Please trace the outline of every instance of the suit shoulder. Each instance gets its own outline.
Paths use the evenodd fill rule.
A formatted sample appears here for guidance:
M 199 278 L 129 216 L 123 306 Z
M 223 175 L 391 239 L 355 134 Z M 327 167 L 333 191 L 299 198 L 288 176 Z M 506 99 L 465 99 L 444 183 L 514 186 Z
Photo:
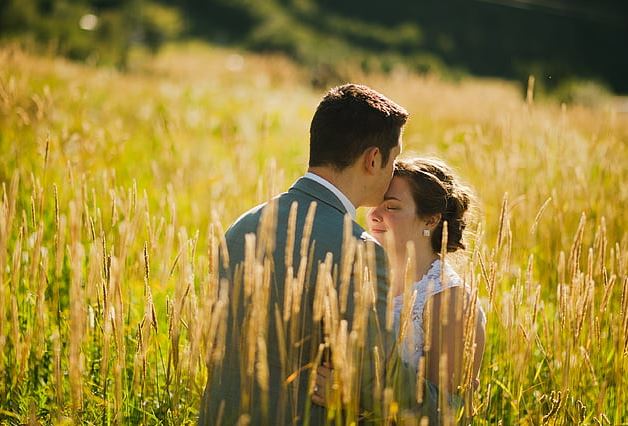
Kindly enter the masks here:
M 240 215 L 229 227 L 226 232 L 227 237 L 234 233 L 239 233 L 243 230 L 248 230 L 249 228 L 253 228 L 253 231 L 257 227 L 262 211 L 266 204 L 267 203 L 263 203 L 252 208 Z
M 284 204 L 292 202 L 290 195 L 287 193 L 283 193 L 278 195 L 271 200 L 260 204 L 250 209 L 239 216 L 229 227 L 226 232 L 227 237 L 233 234 L 241 234 L 251 232 L 256 232 L 262 213 L 271 201 L 280 204 L 280 210 Z

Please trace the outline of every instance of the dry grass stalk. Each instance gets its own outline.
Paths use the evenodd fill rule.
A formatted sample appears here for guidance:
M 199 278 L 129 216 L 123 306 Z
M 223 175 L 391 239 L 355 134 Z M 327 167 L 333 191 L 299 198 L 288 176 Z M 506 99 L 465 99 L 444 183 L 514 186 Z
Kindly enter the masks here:
M 426 366 L 426 362 L 425 357 L 420 357 L 418 366 L 417 370 L 416 383 L 416 399 L 417 403 L 422 404 L 424 400 L 425 388 Z
M 8 245 L 10 229 L 8 226 L 8 220 L 9 208 L 6 190 L 6 186 L 3 181 L 2 188 L 2 202 L 0 205 L 0 267 L 3 267 L 0 271 L 0 376 L 4 374 L 5 363 L 4 348 L 6 344 L 5 324 L 6 316 L 6 311 L 5 278 L 8 250 Z M 4 389 L 2 385 L 0 389 Z
M 279 324 L 286 323 L 290 320 L 293 308 L 292 299 L 294 291 L 294 284 L 296 280 L 294 276 L 294 271 L 292 266 L 288 266 L 286 269 L 286 273 L 284 283 L 283 315 L 281 323 L 277 323 L 279 328 Z
M 317 369 L 313 367 L 310 371 L 308 383 L 308 396 L 312 396 L 314 392 L 314 388 L 316 381 Z M 325 343 L 320 343 L 313 361 L 313 366 L 317 366 L 321 365 L 322 358 L 326 347 Z
M 599 311 L 602 316 L 605 313 L 612 294 L 615 283 L 617 280 L 617 275 L 612 275 L 609 280 L 607 270 L 605 265 L 602 270 L 604 292 L 603 293 L 602 301 L 600 304 Z
M 268 398 L 269 380 L 268 359 L 266 341 L 263 336 L 257 336 L 256 368 L 255 366 L 256 374 L 256 378 L 260 391 L 259 395 L 260 395 L 262 409 L 264 418 L 267 418 L 269 409 Z
M 314 219 L 317 206 L 317 202 L 311 202 L 308 208 L 304 225 L 302 237 L 300 245 L 300 255 L 301 259 L 307 258 L 308 253 L 310 245 L 311 234 L 312 232 Z
M 541 216 L 547 208 L 552 200 L 552 198 L 550 195 L 544 202 L 539 209 L 535 217 L 532 225 L 530 230 L 530 234 L 532 235 L 536 235 Z
M 159 281 L 163 282 L 167 282 L 169 279 L 178 259 L 176 256 L 172 263 L 172 267 L 169 267 L 169 262 L 171 258 L 172 260 L 174 242 L 175 240 L 175 229 L 174 217 L 171 223 L 167 223 L 164 240 L 161 246 L 161 256 L 168 261 L 163 262 L 159 278 Z
M 557 267 L 558 280 L 557 291 L 557 305 L 561 327 L 565 327 L 569 317 L 568 315 L 569 289 L 565 280 L 566 266 L 565 253 L 560 251 Z
M 344 314 L 346 312 L 349 295 L 349 291 L 352 269 L 354 262 L 355 253 L 357 242 L 353 236 L 353 220 L 349 214 L 344 215 L 342 252 L 340 262 L 340 277 L 339 284 L 340 312 Z
M 65 248 L 65 241 L 67 225 L 66 215 L 61 215 L 58 219 L 56 226 L 55 241 L 55 278 L 58 280 L 61 276 L 66 253 Z
M 226 295 L 220 293 L 226 291 L 221 286 L 219 279 L 220 245 L 219 239 L 216 235 L 217 225 L 211 223 L 209 231 L 209 237 L 208 256 L 206 280 L 201 282 L 199 293 L 200 301 L 197 315 L 203 320 L 198 326 L 199 330 L 193 331 L 197 336 L 199 347 L 199 358 L 211 371 L 212 359 L 214 348 L 214 344 L 218 327 L 217 319 L 226 323 L 228 310 L 228 303 L 221 299 Z
M 382 394 L 384 381 L 384 372 L 382 364 L 382 356 L 379 348 L 376 344 L 372 348 L 373 355 L 374 373 L 375 374 L 373 388 L 373 397 L 376 401 L 380 399 Z
M 211 313 L 206 340 L 207 365 L 212 367 L 220 365 L 225 354 L 226 342 L 226 325 L 228 320 L 229 298 L 229 284 L 227 280 L 223 279 L 220 283 L 220 289 L 218 295 L 218 299 Z
M 187 368 L 186 374 L 188 378 L 188 383 L 196 375 L 198 367 L 202 365 L 201 345 L 203 330 L 203 322 L 204 318 L 200 314 L 201 310 L 199 304 L 196 292 L 192 286 L 190 291 L 187 315 L 187 326 L 188 343 Z
M 61 365 L 62 361 L 60 336 L 58 331 L 54 331 L 51 335 L 50 339 L 52 343 L 53 353 L 53 376 L 55 396 L 55 407 L 63 407 L 63 396 L 64 394 L 63 387 L 62 369 Z
M 172 374 L 174 373 L 176 383 L 178 383 L 180 345 L 179 343 L 181 332 L 182 314 L 187 297 L 193 284 L 193 280 L 191 268 L 189 260 L 188 244 L 189 244 L 187 233 L 184 228 L 181 228 L 178 235 L 179 245 L 179 254 L 178 258 L 179 271 L 178 278 L 175 285 L 175 292 L 173 301 L 169 327 L 170 343 L 170 349 L 167 376 L 167 381 L 171 382 L 173 378 Z
M 434 314 L 433 309 L 433 298 L 429 298 L 424 306 L 423 319 L 423 324 L 431 324 L 432 318 Z M 431 327 L 425 327 L 424 332 L 424 353 L 429 353 L 432 349 L 433 342 L 432 329 Z M 433 280 L 429 280 L 427 284 L 428 287 L 427 292 L 428 294 L 432 292 L 435 284 Z
M 358 342 L 358 333 L 353 329 L 349 334 L 346 357 L 348 365 L 347 371 L 343 370 L 344 376 L 340 387 L 342 400 L 346 407 L 348 407 L 348 415 L 350 418 L 354 412 L 356 416 L 359 412 L 360 388 L 360 379 L 359 381 L 361 350 L 362 344 Z M 368 368 L 373 367 L 369 365 Z
M 468 391 L 473 389 L 473 380 L 475 379 L 473 371 L 476 351 L 476 334 L 478 317 L 477 314 L 479 308 L 478 303 L 478 289 L 474 288 L 464 307 L 465 308 L 460 310 L 465 312 L 463 320 L 463 328 L 462 367 L 462 375 L 461 379 L 462 386 L 459 392 L 464 396 Z M 466 401 L 468 406 L 469 401 Z
M 318 322 L 322 321 L 324 315 L 326 290 L 325 285 L 326 287 L 324 273 L 326 266 L 325 262 L 319 263 L 318 268 L 317 277 L 313 301 L 312 318 L 313 322 Z
M 247 234 L 245 237 L 244 262 L 243 286 L 244 292 L 243 296 L 247 302 L 250 299 L 253 293 L 255 286 L 254 280 L 255 278 L 255 270 L 257 265 L 255 253 L 257 242 L 257 236 L 254 234 Z
M 607 245 L 608 247 L 607 231 L 606 220 L 604 216 L 602 216 L 598 229 L 596 230 L 593 249 L 595 253 L 596 258 L 595 265 L 595 274 L 598 275 L 602 274 L 605 267 L 606 259 Z
M 365 292 L 365 295 L 367 303 L 366 309 L 370 309 L 376 302 L 377 276 L 376 247 L 374 241 L 367 240 L 365 244 L 366 248 L 365 252 L 366 256 L 366 265 L 363 284 L 360 291 Z
M 417 289 L 414 288 L 414 284 L 416 275 L 416 261 L 415 248 L 413 242 L 409 241 L 406 248 L 407 257 L 404 278 L 403 299 L 397 340 L 399 348 L 405 345 L 409 353 L 413 352 L 415 344 L 414 338 L 415 334 L 412 325 L 412 312 L 416 299 L 417 293 Z
M 272 252 L 274 247 L 274 237 L 269 234 L 274 234 L 276 216 L 274 203 L 270 203 L 261 220 L 258 234 L 259 244 L 255 234 L 246 234 L 245 239 L 244 282 L 244 298 L 242 302 L 245 310 L 244 315 L 243 331 L 242 364 L 245 368 L 241 383 L 243 407 L 249 407 L 254 401 L 254 385 L 257 378 L 258 386 L 267 386 L 268 369 L 266 349 L 266 337 L 269 321 L 269 306 Z M 262 411 L 267 414 L 268 406 L 267 401 L 262 399 Z
M 533 104 L 534 94 L 535 78 L 532 74 L 528 77 L 528 81 L 526 95 L 526 103 L 529 107 Z
M 580 260 L 583 240 L 586 223 L 586 215 L 582 213 L 581 217 L 571 248 L 569 256 L 567 263 L 567 275 L 573 282 L 580 271 Z
M 621 328 L 619 329 L 624 331 L 618 335 L 623 337 L 623 349 L 621 344 L 620 344 L 619 351 L 623 353 L 624 355 L 628 355 L 628 276 L 624 276 L 622 291 L 621 304 L 620 303 L 621 309 L 620 313 L 621 321 Z M 622 339 L 617 339 L 621 342 Z
M 22 350 L 22 342 L 20 337 L 19 312 L 17 301 L 17 297 L 21 280 L 22 256 L 22 249 L 25 229 L 25 225 L 22 225 L 19 230 L 18 238 L 14 247 L 12 267 L 11 269 L 12 273 L 9 289 L 10 295 L 10 317 L 11 331 L 10 335 L 13 348 L 14 356 L 17 364 Z
M 498 220 L 499 225 L 496 242 L 496 251 L 498 254 L 501 247 L 502 247 L 504 235 L 504 231 L 506 224 L 506 219 L 509 214 L 508 199 L 508 193 L 504 193 L 502 204 L 500 212 L 499 221 Z
M 412 322 L 412 309 L 413 309 L 417 294 L 416 288 L 408 297 L 404 296 L 402 310 L 400 316 L 400 321 L 398 335 L 398 346 L 406 345 L 406 350 L 410 353 L 414 351 L 415 341 L 414 336 L 415 336 L 413 327 L 411 326 Z
M 292 293 L 290 297 L 292 301 L 292 316 L 298 316 L 301 312 L 302 300 L 306 284 L 307 277 L 311 266 L 312 260 L 310 252 L 314 250 L 314 243 L 310 243 L 317 203 L 313 201 L 308 207 L 308 209 L 303 227 L 303 234 L 300 242 L 299 251 L 299 266 L 297 272 L 296 278 L 291 285 Z M 293 343 L 299 340 L 298 336 L 300 332 L 300 321 L 291 321 L 290 339 Z
M 82 285 L 84 254 L 84 250 L 81 243 L 80 228 L 80 219 L 76 204 L 70 201 L 70 237 L 69 256 L 71 272 L 70 281 L 70 326 L 69 357 L 69 378 L 71 393 L 72 406 L 75 412 L 79 412 L 83 406 L 83 355 L 82 348 L 86 322 L 86 314 L 84 302 L 84 295 Z
M 218 213 L 214 210 L 212 210 L 212 223 L 216 228 L 216 232 L 219 238 L 220 258 L 222 261 L 222 265 L 226 270 L 229 266 L 229 255 L 224 230 L 220 222 Z
M 45 295 L 48 284 L 48 279 L 47 275 L 48 269 L 48 257 L 46 252 L 44 252 L 40 264 L 40 271 L 37 289 L 36 291 L 35 310 L 35 320 L 33 323 L 33 327 L 32 332 L 34 344 L 34 355 L 36 360 L 39 361 L 43 358 L 45 351 L 46 337 L 45 332 L 47 329 L 47 302 L 45 298 Z
M 88 243 L 87 271 L 85 285 L 85 292 L 86 304 L 91 307 L 98 303 L 99 299 L 100 287 L 102 279 L 102 259 L 100 255 L 100 241 L 93 241 L 93 240 Z
M 582 293 L 578 292 L 579 302 L 576 306 L 577 308 L 574 319 L 575 323 L 574 345 L 578 342 L 583 326 L 588 308 L 591 301 L 591 293 L 587 284 L 585 275 L 581 273 L 578 277 L 576 281 L 578 288 L 582 290 Z
M 40 269 L 40 260 L 42 253 L 42 246 L 44 230 L 44 226 L 43 222 L 39 222 L 33 227 L 33 231 L 30 238 L 34 238 L 34 244 L 30 249 L 31 253 L 30 260 L 30 269 L 28 275 L 28 283 L 37 283 Z
M 274 250 L 277 225 L 277 200 L 270 200 L 267 205 L 263 210 L 257 232 L 257 243 L 256 258 L 261 263 L 264 256 L 272 256 Z
M 277 350 L 279 354 L 280 362 L 281 373 L 281 377 L 287 377 L 288 365 L 288 352 L 286 340 L 286 333 L 284 328 L 281 314 L 279 310 L 278 304 L 275 304 L 274 308 L 274 316 L 277 339 Z M 282 387 L 285 388 L 285 383 L 282 382 Z
M 478 257 L 477 257 L 486 286 L 489 297 L 489 308 L 492 308 L 494 304 L 495 289 L 496 279 L 496 266 L 495 262 L 489 263 L 489 267 L 486 266 L 486 262 L 482 253 L 478 251 Z M 491 252 L 489 259 L 494 258 L 494 252 Z
M 358 332 L 358 344 L 364 346 L 367 342 L 367 336 L 369 315 L 373 315 L 370 311 L 371 297 L 367 281 L 369 274 L 365 261 L 366 244 L 362 243 L 358 243 L 356 247 L 356 260 L 353 267 L 354 299 L 354 309 L 352 323 L 352 330 Z M 370 350 L 368 347 L 366 350 Z
M 219 250 L 219 238 L 216 234 L 216 226 L 213 222 L 209 227 L 208 240 L 208 255 L 207 253 L 208 261 L 207 281 L 205 285 L 201 285 L 200 290 L 200 296 L 203 302 L 204 300 L 208 306 L 217 301 L 219 285 L 219 274 L 220 268 L 219 259 L 220 255 Z
M 395 282 L 398 282 L 398 277 L 403 271 L 397 271 L 397 262 L 395 250 L 390 250 L 386 252 L 388 260 L 388 283 L 389 283 L 387 295 L 386 316 L 386 322 L 385 326 L 387 331 L 393 331 L 393 310 L 394 298 L 399 294 L 395 294 L 400 290 L 396 288 Z M 395 242 L 393 232 L 387 232 L 385 235 L 385 247 L 395 247 Z
M 440 258 L 441 266 L 445 264 L 448 242 L 448 221 L 443 221 L 442 231 L 441 246 Z M 444 297 L 442 302 L 440 306 L 440 310 L 439 314 L 441 321 L 442 326 L 446 326 L 449 321 L 450 301 L 450 297 Z M 445 287 L 447 284 L 447 278 L 444 273 L 445 269 L 444 267 L 440 267 L 440 283 L 441 287 Z
M 148 243 L 145 241 L 143 250 L 144 268 L 144 314 L 142 320 L 138 326 L 138 347 L 135 355 L 134 366 L 134 379 L 133 388 L 140 387 L 140 400 L 144 394 L 146 381 L 148 352 L 150 347 L 151 333 L 151 327 L 154 331 L 156 336 L 158 332 L 157 318 L 150 285 L 150 265 L 148 249 Z
M 396 413 L 397 404 L 394 400 L 394 391 L 390 388 L 386 388 L 384 391 L 383 405 L 384 425 L 392 425 L 393 418 L 395 417 Z
M 294 249 L 296 230 L 296 218 L 298 207 L 298 202 L 294 201 L 291 205 L 288 217 L 288 221 L 286 233 L 286 245 L 284 255 L 285 255 L 284 262 L 286 269 L 293 267 L 294 265 L 293 257 L 294 253 Z
M 293 283 L 295 279 L 294 274 L 294 250 L 296 227 L 296 216 L 298 207 L 298 203 L 296 201 L 291 204 L 288 219 L 288 224 L 286 232 L 286 246 L 284 254 L 284 261 L 286 273 L 284 281 L 283 318 L 283 322 L 276 322 L 278 333 L 282 323 L 287 323 L 290 319 L 292 312 Z M 281 332 L 283 335 L 284 331 Z
M 124 377 L 126 362 L 125 327 L 124 318 L 124 306 L 122 293 L 123 271 L 123 266 L 116 256 L 112 256 L 110 269 L 111 277 L 111 281 L 109 287 L 109 292 L 111 299 L 111 316 L 113 336 L 115 343 L 116 355 L 113 367 L 114 383 L 114 423 L 121 424 L 123 420 L 123 401 Z

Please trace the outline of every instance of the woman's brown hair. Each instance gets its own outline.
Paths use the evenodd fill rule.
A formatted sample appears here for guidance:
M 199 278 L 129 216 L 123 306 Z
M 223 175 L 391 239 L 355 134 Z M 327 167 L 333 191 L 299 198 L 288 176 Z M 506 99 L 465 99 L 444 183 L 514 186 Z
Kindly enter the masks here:
M 431 236 L 431 245 L 435 252 L 441 252 L 442 241 L 443 223 L 447 221 L 448 227 L 447 252 L 453 252 L 459 249 L 466 249 L 463 240 L 463 233 L 467 224 L 467 212 L 473 198 L 473 193 L 469 188 L 461 183 L 450 168 L 441 160 L 433 158 L 415 158 L 396 160 L 394 175 L 404 178 L 409 184 L 416 207 L 417 215 L 422 218 L 438 214 L 442 216 Z

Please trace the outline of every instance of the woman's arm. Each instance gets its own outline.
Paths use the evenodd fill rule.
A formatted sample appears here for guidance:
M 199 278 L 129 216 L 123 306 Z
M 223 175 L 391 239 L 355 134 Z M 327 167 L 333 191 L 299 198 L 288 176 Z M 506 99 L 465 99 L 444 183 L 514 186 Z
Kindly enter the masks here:
M 484 350 L 485 335 L 483 322 L 479 316 L 479 309 L 476 309 L 474 327 L 468 327 L 465 332 L 465 325 L 468 321 L 468 307 L 464 305 L 467 298 L 465 289 L 461 287 L 454 287 L 432 296 L 428 301 L 423 315 L 425 336 L 424 347 L 426 358 L 425 370 L 427 379 L 449 393 L 459 395 L 464 387 L 464 364 L 472 360 L 465 360 L 465 334 L 474 333 L 473 340 L 475 347 L 471 376 L 473 390 L 477 380 Z
M 480 316 L 480 308 L 478 307 L 477 309 L 475 343 L 476 345 L 475 350 L 475 354 L 473 366 L 473 390 L 475 390 L 480 386 L 479 377 L 480 370 L 485 348 L 485 342 L 486 336 L 485 334 L 486 320 L 484 316 Z

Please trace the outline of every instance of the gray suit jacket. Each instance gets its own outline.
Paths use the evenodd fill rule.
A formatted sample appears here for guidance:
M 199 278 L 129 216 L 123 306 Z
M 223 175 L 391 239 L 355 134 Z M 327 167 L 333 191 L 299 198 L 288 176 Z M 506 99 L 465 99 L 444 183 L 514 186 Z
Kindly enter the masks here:
M 251 300 L 247 302 L 242 287 L 242 265 L 245 258 L 245 235 L 258 232 L 263 211 L 268 207 L 268 202 L 256 207 L 241 216 L 225 233 L 229 255 L 229 268 L 221 271 L 221 276 L 229 279 L 231 309 L 227 326 L 226 354 L 220 367 L 211 369 L 198 424 L 215 424 L 219 416 L 225 425 L 234 424 L 242 414 L 248 415 L 252 424 L 323 424 L 325 420 L 325 409 L 312 404 L 308 392 L 308 379 L 320 344 L 323 340 L 322 325 L 311 320 L 315 293 L 317 265 L 325 260 L 327 253 L 331 253 L 336 270 L 341 259 L 343 242 L 343 223 L 346 209 L 331 191 L 311 179 L 300 178 L 289 190 L 274 199 L 277 208 L 275 244 L 268 257 L 273 270 L 270 278 L 267 324 L 257 324 L 266 330 L 269 387 L 267 392 L 263 391 L 254 374 L 252 379 L 246 377 L 245 325 L 250 319 Z M 373 421 L 379 417 L 381 393 L 374 396 L 375 371 L 373 364 L 371 347 L 377 345 L 382 355 L 381 366 L 389 376 L 396 363 L 385 362 L 397 359 L 393 334 L 385 331 L 386 298 L 388 289 L 386 256 L 382 248 L 375 243 L 377 277 L 375 310 L 371 310 L 368 321 L 367 348 L 363 354 L 363 364 L 360 379 L 360 410 L 369 412 Z M 313 202 L 317 203 L 309 248 L 309 265 L 303 292 L 298 330 L 293 330 L 281 320 L 277 324 L 275 311 L 283 312 L 286 269 L 285 258 L 289 212 L 293 202 L 297 202 L 295 243 L 293 253 L 294 276 L 300 263 L 300 245 L 308 209 Z M 373 240 L 359 224 L 352 222 L 352 235 L 360 241 Z M 345 317 L 351 326 L 354 306 L 352 282 Z M 289 354 L 282 367 L 281 341 Z M 378 382 L 385 385 L 386 377 L 380 377 Z

